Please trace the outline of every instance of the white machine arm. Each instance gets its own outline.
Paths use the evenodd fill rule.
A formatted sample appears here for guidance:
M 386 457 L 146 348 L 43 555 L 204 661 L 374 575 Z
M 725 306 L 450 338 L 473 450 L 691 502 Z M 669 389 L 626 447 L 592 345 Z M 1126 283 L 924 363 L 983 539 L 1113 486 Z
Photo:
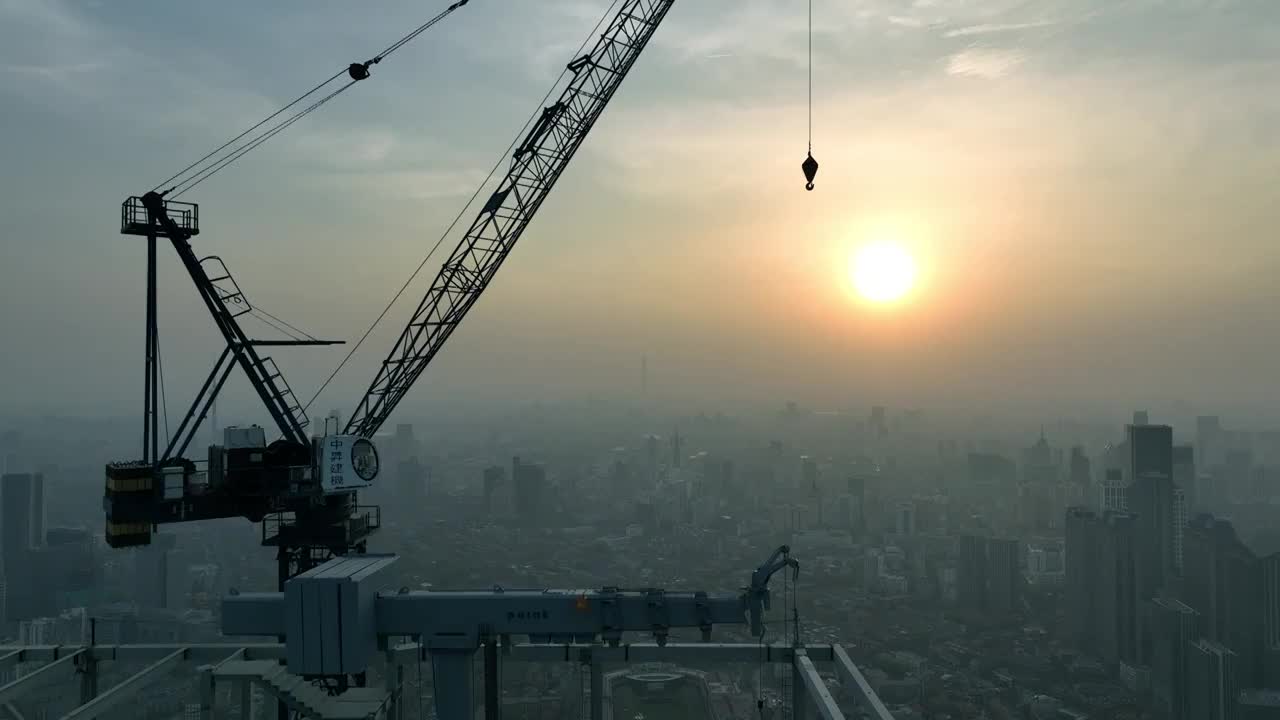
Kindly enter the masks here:
M 384 573 L 396 560 L 395 555 L 357 555 L 338 558 L 287 581 L 283 593 L 234 594 L 224 599 L 222 613 L 223 634 L 233 636 L 284 636 L 289 673 L 309 678 L 343 678 L 365 672 L 383 640 L 399 636 L 416 637 L 431 655 L 439 688 L 469 688 L 472 656 L 485 640 L 525 635 L 533 643 L 602 642 L 617 646 L 624 632 L 650 632 L 660 646 L 666 644 L 670 628 L 699 628 L 706 643 L 715 624 L 748 624 L 758 628 L 761 613 L 768 605 L 767 583 L 777 559 L 776 553 L 743 593 L 669 592 L 659 589 L 627 590 L 608 588 L 597 590 L 507 590 L 436 592 L 379 592 L 387 583 Z M 450 705 L 449 696 L 438 696 L 438 705 Z

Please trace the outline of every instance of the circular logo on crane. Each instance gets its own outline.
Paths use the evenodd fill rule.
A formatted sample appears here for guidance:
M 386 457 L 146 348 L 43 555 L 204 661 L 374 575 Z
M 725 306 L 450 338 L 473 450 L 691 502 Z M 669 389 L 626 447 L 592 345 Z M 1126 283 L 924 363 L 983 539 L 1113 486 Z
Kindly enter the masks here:
M 353 469 L 359 478 L 366 482 L 370 482 L 377 476 L 379 468 L 379 458 L 375 447 L 371 441 L 362 438 L 355 441 L 351 448 L 351 460 Z

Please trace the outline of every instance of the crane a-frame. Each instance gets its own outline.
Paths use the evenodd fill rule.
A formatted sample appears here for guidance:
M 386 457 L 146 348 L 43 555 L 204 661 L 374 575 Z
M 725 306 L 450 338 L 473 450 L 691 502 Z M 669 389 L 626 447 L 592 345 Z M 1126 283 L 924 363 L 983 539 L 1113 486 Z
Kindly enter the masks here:
M 198 258 L 190 242 L 200 232 L 198 207 L 153 191 L 124 201 L 121 233 L 148 237 L 147 359 L 143 459 L 106 465 L 106 541 L 113 547 L 147 545 L 159 524 L 241 516 L 263 524 L 263 545 L 278 547 L 279 584 L 335 555 L 363 552 L 380 523 L 377 508 L 357 505 L 357 493 L 378 481 L 378 453 L 372 439 L 485 290 L 671 8 L 675 0 L 621 0 L 593 46 L 567 65 L 565 88 L 538 116 L 511 154 L 507 172 L 445 262 L 343 430 L 333 427 L 308 437 L 309 419 L 275 363 L 259 351 L 273 345 L 328 344 L 318 340 L 261 341 L 248 336 L 237 321 L 252 308 L 219 257 Z M 161 451 L 157 427 L 155 253 L 158 239 L 169 240 L 227 343 L 175 434 Z M 280 437 L 268 443 L 263 428 L 228 429 L 223 444 L 209 447 L 207 456 L 191 460 L 186 452 L 221 388 L 237 365 L 241 368 L 271 416 Z M 379 59 L 352 66 L 351 83 L 368 77 L 368 66 Z

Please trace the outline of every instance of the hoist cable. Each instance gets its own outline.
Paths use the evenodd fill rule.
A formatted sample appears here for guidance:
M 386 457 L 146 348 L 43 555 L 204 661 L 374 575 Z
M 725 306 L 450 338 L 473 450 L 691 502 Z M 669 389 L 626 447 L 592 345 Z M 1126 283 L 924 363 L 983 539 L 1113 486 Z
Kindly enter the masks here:
M 808 124 L 808 142 L 810 155 L 812 153 L 813 145 L 813 33 L 813 0 L 809 0 L 808 17 L 808 113 L 809 117 Z
M 368 77 L 368 67 L 379 62 L 442 20 L 456 10 L 468 4 L 469 0 L 458 0 L 437 15 L 402 37 L 365 63 L 357 63 L 337 71 L 331 76 L 278 110 L 155 186 L 154 191 L 176 180 L 180 181 L 174 186 L 180 188 L 179 193 L 194 186 L 198 181 L 181 188 L 185 184 L 207 172 L 206 178 L 217 171 L 208 172 L 213 165 L 220 169 L 262 143 L 252 141 L 229 154 L 235 157 L 229 161 L 225 158 L 215 160 L 208 166 L 201 166 L 283 113 L 319 91 L 344 74 L 351 74 L 352 82 L 337 91 L 340 92 L 364 77 Z M 300 115 L 293 117 L 294 122 L 338 93 L 333 93 Z M 276 133 L 292 124 L 291 120 L 277 129 Z M 362 67 L 364 71 L 363 77 L 357 77 L 356 73 Z M 270 135 L 260 140 L 268 139 Z
M 459 0 L 447 8 L 436 16 L 385 49 L 371 60 L 370 63 L 377 63 L 401 47 L 414 39 L 423 32 L 428 29 L 454 11 L 466 5 L 471 0 Z
M 181 177 L 189 171 L 215 155 L 303 100 L 327 85 L 347 71 L 343 69 L 286 105 L 209 153 L 158 184 L 152 190 L 157 190 L 172 181 Z
M 175 199 L 203 182 L 276 135 L 355 84 L 357 80 L 352 80 L 276 126 L 245 146 L 176 186 L 175 190 L 169 199 Z
M 449 236 L 504 162 L 524 137 L 529 128 L 541 114 L 544 107 L 569 71 L 567 67 L 561 71 L 556 81 L 544 96 L 536 109 L 530 116 L 507 148 L 491 168 L 485 178 L 438 239 L 421 262 L 335 369 L 330 374 L 311 398 L 303 407 L 304 413 L 313 404 L 350 360 L 376 328 L 438 250 L 445 239 Z M 614 0 L 593 29 L 577 50 L 575 57 L 580 56 L 587 45 L 594 37 L 620 0 Z

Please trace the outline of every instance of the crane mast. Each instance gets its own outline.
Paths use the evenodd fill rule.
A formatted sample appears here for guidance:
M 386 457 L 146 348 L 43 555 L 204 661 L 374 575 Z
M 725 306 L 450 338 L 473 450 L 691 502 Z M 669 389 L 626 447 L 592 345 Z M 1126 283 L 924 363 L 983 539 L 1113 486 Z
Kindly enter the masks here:
M 444 264 L 346 425 L 344 434 L 368 438 L 374 436 L 481 295 L 530 222 L 672 6 L 675 0 L 624 0 L 591 50 L 567 65 L 569 82 L 555 102 L 543 109 L 522 141 L 514 148 L 509 169 Z

